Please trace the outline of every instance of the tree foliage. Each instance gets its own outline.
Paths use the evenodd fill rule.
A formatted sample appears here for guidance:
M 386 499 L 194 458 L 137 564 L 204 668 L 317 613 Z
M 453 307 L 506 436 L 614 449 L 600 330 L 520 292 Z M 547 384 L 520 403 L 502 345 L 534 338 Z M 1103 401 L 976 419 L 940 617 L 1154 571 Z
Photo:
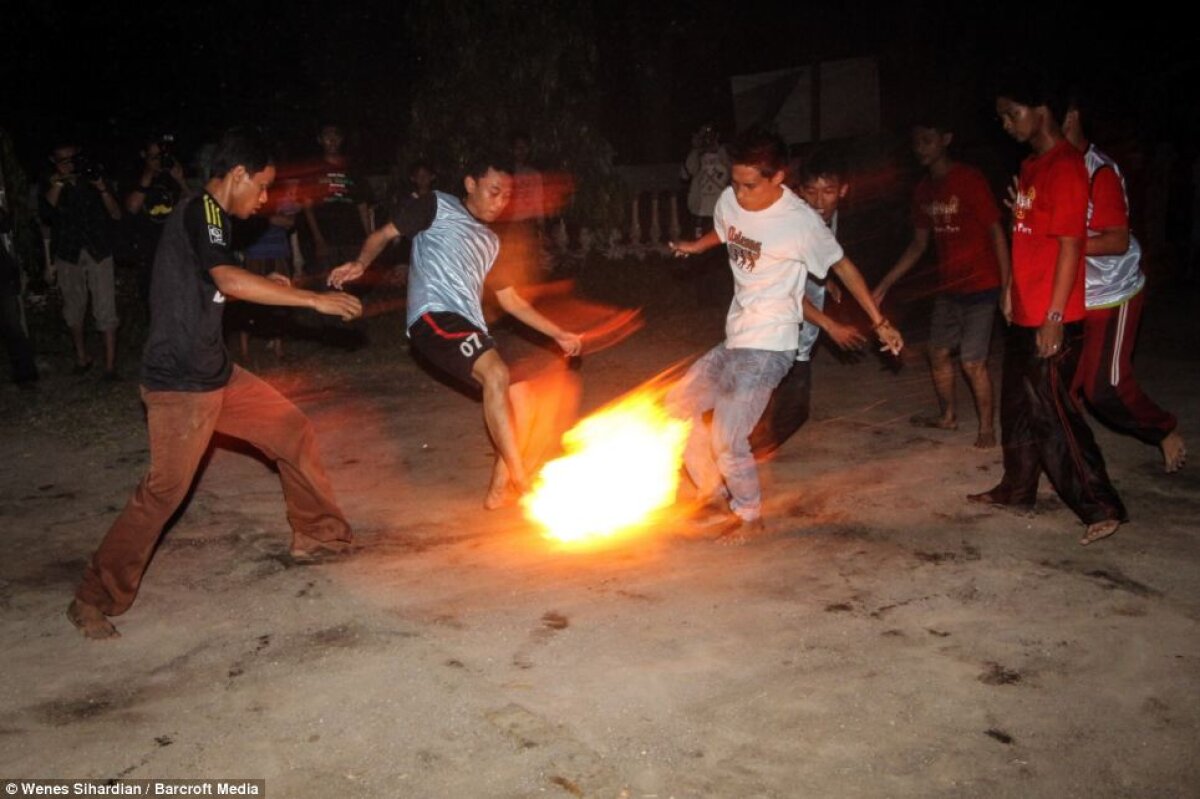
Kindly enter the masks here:
M 464 164 L 481 148 L 506 148 L 511 131 L 523 130 L 532 136 L 535 164 L 542 169 L 567 171 L 576 179 L 576 195 L 565 215 L 591 227 L 611 227 L 620 221 L 621 185 L 613 170 L 613 149 L 597 129 L 597 57 L 593 27 L 593 9 L 589 0 L 546 2 L 515 0 L 481 3 L 470 0 L 414 0 L 407 13 L 408 39 L 416 48 L 416 74 L 407 136 L 399 152 L 403 164 L 421 157 L 437 165 L 456 186 Z

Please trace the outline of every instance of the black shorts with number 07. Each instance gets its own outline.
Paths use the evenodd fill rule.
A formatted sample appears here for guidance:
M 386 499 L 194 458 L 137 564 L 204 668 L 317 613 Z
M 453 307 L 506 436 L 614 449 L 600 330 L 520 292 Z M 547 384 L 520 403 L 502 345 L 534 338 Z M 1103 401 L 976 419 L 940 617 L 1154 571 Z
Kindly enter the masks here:
M 488 334 L 460 315 L 448 312 L 426 312 L 408 329 L 412 347 L 435 366 L 469 386 L 479 385 L 472 377 L 473 364 L 483 353 L 495 348 L 495 343 Z

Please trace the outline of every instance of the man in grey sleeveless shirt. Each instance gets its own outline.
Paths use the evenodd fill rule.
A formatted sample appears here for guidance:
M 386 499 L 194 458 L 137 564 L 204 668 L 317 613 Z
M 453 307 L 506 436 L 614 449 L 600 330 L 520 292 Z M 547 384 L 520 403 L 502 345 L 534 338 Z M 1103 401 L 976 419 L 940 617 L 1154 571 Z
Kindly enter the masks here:
M 333 270 L 328 281 L 334 288 L 359 278 L 389 242 L 402 235 L 412 238 L 413 248 L 408 288 L 407 331 L 414 349 L 442 371 L 464 385 L 481 387 L 487 428 L 508 473 L 511 487 L 518 495 L 528 489 L 528 479 L 514 431 L 510 401 L 508 369 L 489 334 L 482 310 L 483 283 L 499 252 L 499 239 L 487 226 L 501 214 L 512 196 L 514 173 L 503 157 L 486 155 L 470 164 L 464 182 L 465 195 L 462 200 L 440 191 L 410 199 L 398 208 L 389 222 L 368 237 L 358 258 Z M 505 311 L 528 326 L 554 339 L 567 355 L 578 355 L 582 348 L 582 337 L 563 330 L 522 298 L 512 286 L 496 286 L 497 301 Z M 484 507 L 499 507 L 508 491 L 497 492 L 493 483 Z

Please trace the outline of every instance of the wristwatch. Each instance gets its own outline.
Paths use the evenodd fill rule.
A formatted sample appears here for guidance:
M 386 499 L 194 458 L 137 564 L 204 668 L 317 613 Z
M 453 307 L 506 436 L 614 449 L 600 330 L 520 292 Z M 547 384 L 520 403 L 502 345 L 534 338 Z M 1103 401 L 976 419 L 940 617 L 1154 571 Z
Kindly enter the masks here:
M 1062 323 L 1064 318 L 1062 311 L 1052 310 L 1046 314 L 1046 321 L 1057 323 Z

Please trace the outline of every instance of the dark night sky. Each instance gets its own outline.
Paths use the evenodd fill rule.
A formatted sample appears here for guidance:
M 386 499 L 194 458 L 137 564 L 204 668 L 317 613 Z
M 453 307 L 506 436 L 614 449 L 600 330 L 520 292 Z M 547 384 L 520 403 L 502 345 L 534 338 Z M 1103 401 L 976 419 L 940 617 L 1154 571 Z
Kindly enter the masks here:
M 230 122 L 263 124 L 297 155 L 311 144 L 319 118 L 337 118 L 359 132 L 353 144 L 370 165 L 386 170 L 407 118 L 409 90 L 421 69 L 406 38 L 403 0 L 280 4 L 223 0 L 186 4 L 109 3 L 84 5 L 18 0 L 6 5 L 5 100 L 0 122 L 14 138 L 23 161 L 32 168 L 57 138 L 76 138 L 106 157 L 137 152 L 137 138 L 152 126 L 175 130 L 187 150 Z M 953 93 L 984 136 L 992 136 L 987 80 L 998 63 L 1015 54 L 1098 64 L 1090 73 L 1110 88 L 1143 139 L 1173 138 L 1189 153 L 1200 132 L 1195 87 L 1200 67 L 1197 35 L 1142 3 L 1113 25 L 1064 3 L 1027 15 L 1011 3 L 978 10 L 973 3 L 874 4 L 851 2 L 797 4 L 793 14 L 767 13 L 778 4 L 667 0 L 657 4 L 593 0 L 594 35 L 599 58 L 597 97 L 606 134 L 623 162 L 673 160 L 686 148 L 688 131 L 707 117 L 729 125 L 728 76 L 847 56 L 874 55 L 880 58 L 885 122 L 902 129 L 905 109 L 932 92 Z M 659 124 L 648 124 L 639 107 L 659 107 Z M 517 13 L 529 4 L 513 1 Z

